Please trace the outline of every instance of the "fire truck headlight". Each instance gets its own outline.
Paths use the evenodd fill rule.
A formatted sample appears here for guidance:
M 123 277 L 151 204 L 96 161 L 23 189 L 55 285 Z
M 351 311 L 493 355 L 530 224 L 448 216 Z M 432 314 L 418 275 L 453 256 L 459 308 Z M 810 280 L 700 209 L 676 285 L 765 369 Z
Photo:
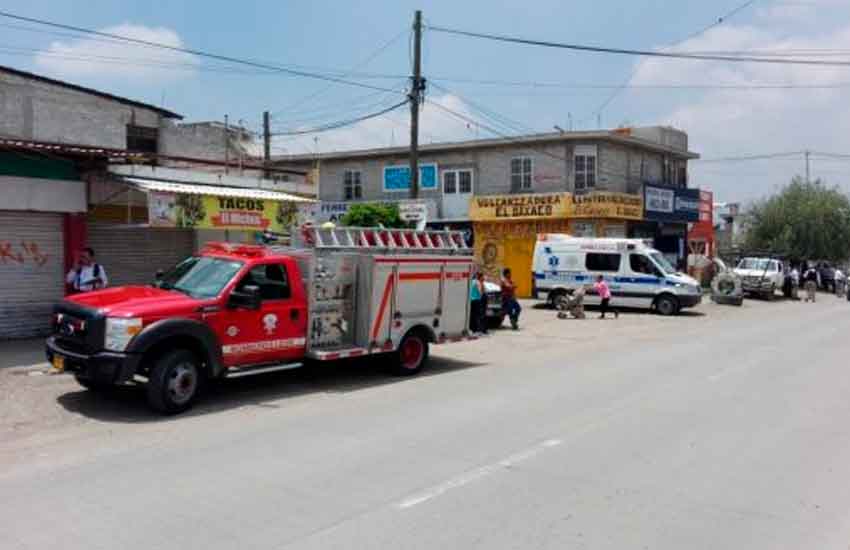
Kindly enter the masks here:
M 109 317 L 106 321 L 105 340 L 104 345 L 105 349 L 112 351 L 124 351 L 134 336 L 140 332 L 142 328 L 142 319 L 138 318 L 117 318 Z

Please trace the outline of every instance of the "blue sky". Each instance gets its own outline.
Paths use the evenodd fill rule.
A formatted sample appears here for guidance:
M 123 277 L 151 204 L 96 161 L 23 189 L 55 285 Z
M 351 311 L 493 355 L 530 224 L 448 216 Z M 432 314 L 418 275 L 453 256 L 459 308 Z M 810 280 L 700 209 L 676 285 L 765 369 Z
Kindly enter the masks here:
M 590 85 L 618 85 L 629 79 L 640 87 L 623 90 L 601 114 L 603 127 L 665 123 L 682 128 L 691 135 L 691 148 L 707 158 L 803 150 L 850 153 L 850 115 L 846 107 L 849 89 L 832 87 L 850 81 L 850 68 L 771 67 L 683 61 L 642 61 L 632 57 L 552 50 L 472 40 L 428 31 L 425 36 L 424 73 L 441 88 L 429 87 L 428 98 L 471 118 L 483 120 L 482 106 L 510 120 L 499 123 L 546 132 L 556 125 L 581 129 L 596 128 L 596 112 L 612 89 L 515 86 L 457 82 L 461 79 Z M 413 10 L 422 8 L 426 23 L 567 42 L 648 49 L 670 46 L 717 20 L 719 16 L 742 4 L 744 0 L 690 1 L 677 0 L 486 2 L 406 2 L 249 1 L 240 3 L 197 2 L 69 2 L 5 0 L 4 11 L 234 56 L 316 71 L 353 69 L 382 76 L 357 81 L 401 91 L 410 68 L 408 39 Z M 302 129 L 378 110 L 403 99 L 402 95 L 271 74 L 177 53 L 144 49 L 0 26 L 0 63 L 41 73 L 167 107 L 185 115 L 188 120 L 220 120 L 225 116 L 258 130 L 262 110 L 272 110 L 275 131 Z M 742 50 L 820 49 L 850 50 L 850 0 L 759 0 L 715 28 L 676 47 L 691 50 Z M 720 200 L 749 199 L 764 194 L 803 169 L 802 156 L 745 163 L 694 163 L 692 185 L 715 189 Z M 402 110 L 343 130 L 274 141 L 278 153 L 407 143 L 406 111 Z M 423 142 L 491 136 L 486 129 L 465 123 L 426 105 L 423 115 Z M 756 83 L 822 84 L 831 88 L 778 90 L 706 89 L 675 90 L 652 88 L 656 84 L 745 85 Z M 848 162 L 824 158 L 815 161 L 813 173 L 839 185 L 850 178 Z M 1 19 L 0 24 L 26 28 L 34 25 Z

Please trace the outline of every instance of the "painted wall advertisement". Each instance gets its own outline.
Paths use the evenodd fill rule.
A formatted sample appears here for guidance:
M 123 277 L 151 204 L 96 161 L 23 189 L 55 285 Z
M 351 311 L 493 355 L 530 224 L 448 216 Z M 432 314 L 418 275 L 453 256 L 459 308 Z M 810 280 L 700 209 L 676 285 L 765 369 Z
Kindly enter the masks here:
M 678 222 L 697 222 L 700 217 L 700 189 L 676 188 L 648 185 L 644 185 L 644 199 L 645 219 L 655 221 Z
M 469 216 L 472 221 L 492 221 L 529 220 L 567 217 L 570 209 L 571 202 L 569 193 L 549 193 L 547 194 L 521 194 L 486 196 L 475 196 L 470 199 Z
M 643 216 L 643 200 L 641 196 L 612 192 L 596 192 L 580 195 L 565 193 L 525 194 L 472 197 L 470 205 L 470 218 L 475 221 L 499 221 L 567 218 L 600 218 L 630 220 L 641 220 Z
M 383 189 L 388 192 L 407 191 L 410 189 L 410 167 L 405 165 L 396 165 L 394 166 L 385 166 L 383 170 Z M 419 167 L 420 176 L 419 181 L 419 186 L 421 190 L 435 190 L 438 188 L 437 181 L 437 164 L 420 164 Z
M 296 222 L 296 205 L 293 203 L 251 198 L 162 193 L 150 193 L 148 202 L 150 226 L 207 229 L 221 229 L 284 232 Z

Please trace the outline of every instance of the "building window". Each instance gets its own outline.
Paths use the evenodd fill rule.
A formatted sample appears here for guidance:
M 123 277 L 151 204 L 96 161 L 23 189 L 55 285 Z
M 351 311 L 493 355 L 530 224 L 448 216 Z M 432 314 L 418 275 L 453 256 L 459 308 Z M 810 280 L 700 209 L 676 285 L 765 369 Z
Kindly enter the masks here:
M 678 176 L 677 174 L 678 182 L 678 186 L 682 188 L 687 188 L 687 168 L 685 163 L 681 163 L 678 168 Z
M 531 157 L 516 157 L 511 160 L 511 189 L 515 191 L 520 190 L 530 190 L 532 187 L 533 162 Z
M 131 152 L 150 153 L 158 153 L 158 128 L 130 125 L 126 125 L 126 149 Z
M 596 187 L 597 159 L 597 151 L 596 146 L 576 146 L 574 153 L 574 166 L 575 188 L 577 190 L 591 189 Z
M 362 198 L 362 181 L 361 172 L 356 170 L 346 170 L 344 173 L 344 200 L 357 200 Z
M 452 170 L 443 172 L 443 190 L 444 194 L 472 194 L 472 171 L 467 169 L 463 170 Z

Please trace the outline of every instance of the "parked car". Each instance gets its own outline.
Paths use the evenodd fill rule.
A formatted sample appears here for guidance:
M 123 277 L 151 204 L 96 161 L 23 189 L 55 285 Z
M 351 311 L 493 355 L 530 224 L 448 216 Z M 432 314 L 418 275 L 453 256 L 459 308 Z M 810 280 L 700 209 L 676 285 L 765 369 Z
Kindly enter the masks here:
M 819 278 L 819 285 L 822 290 L 830 292 L 835 292 L 835 268 L 827 262 L 822 262 L 817 266 L 817 270 Z
M 740 260 L 733 272 L 742 279 L 742 287 L 745 294 L 758 295 L 770 300 L 774 298 L 776 290 L 782 289 L 785 283 L 786 275 L 784 265 L 780 260 L 763 257 L 746 257 Z

